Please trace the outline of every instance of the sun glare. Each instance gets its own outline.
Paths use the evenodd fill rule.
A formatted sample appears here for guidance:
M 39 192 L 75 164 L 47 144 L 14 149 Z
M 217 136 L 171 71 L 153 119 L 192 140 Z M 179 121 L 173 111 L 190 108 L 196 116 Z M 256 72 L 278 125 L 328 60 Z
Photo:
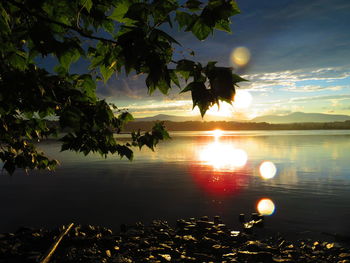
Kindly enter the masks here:
M 274 177 L 276 175 L 277 169 L 273 162 L 268 161 L 264 161 L 260 166 L 259 170 L 260 172 L 261 177 L 265 179 L 270 179 Z
M 216 170 L 226 170 L 233 171 L 237 168 L 243 167 L 246 164 L 248 157 L 245 151 L 240 149 L 236 149 L 231 145 L 224 144 L 219 142 L 216 142 L 209 144 L 205 147 L 199 151 L 199 160 L 204 164 L 212 166 Z
M 252 102 L 252 98 L 251 94 L 247 91 L 243 90 L 237 90 L 235 95 L 233 104 L 235 108 L 240 109 L 244 109 L 248 108 L 251 104 Z
M 260 200 L 257 205 L 257 209 L 260 214 L 268 216 L 273 214 L 275 210 L 275 205 L 272 200 L 267 198 L 264 198 Z
M 233 108 L 230 104 L 225 102 L 221 102 L 219 108 L 216 104 L 209 108 L 209 109 L 206 114 L 213 116 L 224 117 L 232 117 L 233 115 Z

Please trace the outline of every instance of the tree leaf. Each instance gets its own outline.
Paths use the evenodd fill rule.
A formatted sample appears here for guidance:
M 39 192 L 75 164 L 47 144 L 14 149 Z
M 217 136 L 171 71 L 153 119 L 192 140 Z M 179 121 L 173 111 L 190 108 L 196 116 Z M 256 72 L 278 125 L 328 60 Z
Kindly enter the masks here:
M 192 84 L 190 89 L 192 94 L 193 108 L 198 107 L 200 111 L 202 117 L 204 116 L 206 112 L 213 103 L 213 98 L 211 93 L 209 89 L 208 90 L 203 82 L 191 82 L 194 84 Z
M 176 40 L 169 35 L 163 31 L 161 30 L 155 29 L 152 31 L 157 33 L 157 34 L 171 43 L 175 43 L 181 46 L 181 44 Z
M 231 68 L 221 67 L 213 67 L 209 73 L 208 71 L 208 77 L 209 79 L 212 92 L 215 97 L 215 98 L 223 100 L 227 102 L 231 102 L 232 101 L 235 94 L 234 80 L 232 74 L 232 70 Z
M 179 81 L 179 79 L 178 78 L 175 70 L 169 70 L 170 77 L 172 82 L 178 87 L 180 88 L 181 87 Z
M 108 32 L 111 33 L 113 33 L 115 29 L 115 26 L 113 20 L 105 20 L 102 24 L 103 28 Z
M 122 123 L 122 125 L 124 125 L 129 122 L 134 120 L 134 117 L 128 112 L 125 112 L 121 113 L 118 117 L 118 118 Z
M 180 93 L 184 93 L 190 91 L 195 88 L 198 84 L 197 82 L 192 82 L 188 84 Z
M 185 59 L 184 59 L 177 61 L 177 63 L 176 70 L 181 71 L 193 71 L 196 65 L 197 64 L 193 61 Z
M 110 77 L 111 77 L 115 70 L 109 66 L 101 65 L 100 67 L 100 71 L 102 75 L 104 82 L 105 83 L 107 82 Z
M 68 71 L 71 64 L 72 63 L 76 61 L 80 58 L 80 53 L 78 49 L 74 48 L 69 48 L 59 55 L 59 61 L 61 65 L 64 69 Z
M 180 30 L 181 29 L 185 27 L 185 31 L 187 31 L 191 30 L 192 27 L 196 20 L 197 16 L 198 15 L 192 14 L 192 15 L 182 11 L 176 11 L 176 16 L 175 18 L 179 25 Z
M 232 73 L 233 82 L 236 83 L 244 81 L 248 81 L 248 80 L 243 78 L 236 74 Z
M 228 19 L 223 19 L 218 21 L 217 21 L 215 25 L 215 29 L 221 30 L 226 32 L 231 33 L 230 22 Z
M 114 9 L 112 13 L 109 17 L 110 18 L 118 22 L 126 24 L 131 24 L 135 21 L 131 19 L 126 17 L 125 16 L 128 11 L 130 6 L 132 5 L 132 1 L 126 0 L 122 0 L 117 2 Z
M 117 151 L 120 156 L 123 157 L 125 156 L 126 157 L 130 160 L 134 159 L 133 158 L 133 151 L 128 147 L 124 145 L 117 145 Z
M 207 38 L 212 31 L 212 29 L 206 24 L 202 18 L 198 18 L 191 29 L 193 33 L 199 40 L 203 40 Z
M 0 7 L 0 27 L 1 31 L 6 32 L 10 32 L 10 27 L 9 23 L 10 21 L 10 17 L 8 13 L 6 11 L 2 6 L 1 4 Z
M 83 75 L 79 78 L 78 83 L 79 87 L 81 87 L 82 91 L 85 95 L 86 96 L 88 101 L 95 102 L 97 98 L 96 95 L 96 82 L 92 79 L 91 75 L 84 74 L 86 75 Z
M 27 54 L 22 54 L 24 53 L 20 51 L 16 51 L 18 52 L 11 54 L 9 58 L 12 66 L 15 68 L 22 70 L 25 70 L 27 67 L 27 60 L 25 56 Z
M 203 3 L 201 1 L 197 0 L 189 0 L 185 3 L 185 7 L 192 11 L 196 11 L 200 10 L 200 7 Z
M 239 13 L 241 12 L 236 1 L 234 0 L 230 0 L 229 2 L 232 8 L 232 10 L 230 16 L 233 16 L 237 14 L 241 14 Z
M 152 136 L 154 136 L 156 140 L 154 141 L 158 142 L 159 140 L 163 140 L 170 139 L 170 136 L 166 129 L 165 130 L 164 122 L 156 122 L 152 129 Z
M 92 8 L 93 4 L 92 0 L 80 0 L 81 3 L 84 8 L 89 12 L 90 12 L 91 8 Z
M 129 18 L 133 20 L 139 21 L 143 23 L 146 23 L 148 20 L 149 11 L 148 6 L 146 3 L 133 3 L 133 4 L 129 6 L 128 10 L 124 16 L 124 17 Z

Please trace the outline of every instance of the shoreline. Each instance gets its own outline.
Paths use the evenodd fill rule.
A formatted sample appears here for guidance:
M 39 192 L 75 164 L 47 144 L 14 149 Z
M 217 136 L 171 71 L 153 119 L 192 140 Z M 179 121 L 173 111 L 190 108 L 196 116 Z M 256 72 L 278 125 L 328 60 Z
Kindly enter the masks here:
M 263 216 L 253 215 L 249 222 L 242 222 L 242 229 L 238 230 L 231 229 L 222 222 L 220 217 L 216 216 L 212 220 L 206 216 L 199 218 L 181 219 L 177 220 L 176 226 L 170 226 L 166 221 L 154 220 L 148 225 L 139 222 L 134 225 L 128 225 L 122 224 L 119 231 L 114 233 L 111 229 L 105 227 L 73 224 L 53 229 L 39 229 L 21 228 L 14 233 L 0 234 L 0 262 L 20 262 L 24 263 L 41 262 L 52 252 L 48 262 L 65 262 L 69 263 L 78 262 L 304 262 L 330 262 L 345 263 L 350 262 L 350 249 L 344 244 L 335 242 L 314 240 L 310 239 L 304 240 L 289 240 L 280 235 L 268 236 L 259 233 L 259 228 L 263 227 L 264 221 Z M 61 238 L 53 252 L 51 251 L 60 236 Z
M 209 130 L 218 129 L 229 131 L 246 131 L 273 130 L 277 131 L 290 130 L 350 130 L 350 121 L 338 122 L 311 122 L 289 123 L 280 123 L 254 122 L 245 122 L 223 121 L 211 121 L 207 122 L 193 121 L 178 122 L 172 121 L 162 121 L 168 131 L 205 131 Z M 125 129 L 126 132 L 130 132 L 134 130 L 151 130 L 153 126 L 157 121 L 133 121 L 126 124 Z

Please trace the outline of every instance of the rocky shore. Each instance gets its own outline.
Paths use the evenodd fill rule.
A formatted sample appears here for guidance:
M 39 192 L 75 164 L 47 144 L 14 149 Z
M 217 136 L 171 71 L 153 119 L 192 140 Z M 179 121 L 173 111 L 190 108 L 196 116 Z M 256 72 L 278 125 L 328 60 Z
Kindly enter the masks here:
M 185 220 L 178 220 L 176 226 L 171 226 L 165 221 L 155 220 L 148 226 L 138 222 L 133 226 L 121 225 L 119 233 L 115 233 L 110 229 L 98 226 L 68 225 L 53 230 L 21 228 L 15 233 L 0 234 L 0 262 L 12 263 L 13 262 L 30 263 L 37 262 L 44 263 L 106 262 L 199 262 L 310 262 L 345 263 L 350 262 L 350 250 L 337 243 L 312 240 L 288 241 L 281 237 L 258 237 L 252 229 L 263 225 L 263 218 L 256 215 L 248 222 L 244 222 L 241 216 L 242 226 L 241 231 L 230 230 L 217 216 L 212 221 L 207 216 L 198 219 L 192 218 Z

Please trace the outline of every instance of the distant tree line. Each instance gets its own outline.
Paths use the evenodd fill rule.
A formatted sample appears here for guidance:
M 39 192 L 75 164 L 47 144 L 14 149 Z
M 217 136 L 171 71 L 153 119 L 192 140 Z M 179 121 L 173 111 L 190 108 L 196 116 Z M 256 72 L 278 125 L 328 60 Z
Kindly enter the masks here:
M 303 130 L 344 129 L 350 129 L 350 121 L 338 122 L 330 122 L 320 123 L 316 122 L 310 123 L 298 123 L 278 124 L 274 124 L 263 122 L 258 123 L 254 122 L 238 122 L 216 121 L 207 122 L 195 121 L 177 122 L 169 121 L 165 121 L 164 123 L 167 129 L 171 131 L 203 131 L 216 129 L 229 130 Z M 141 122 L 134 121 L 136 122 L 131 122 L 126 125 L 126 131 L 139 130 L 148 130 L 154 125 L 155 121 L 139 121 Z

